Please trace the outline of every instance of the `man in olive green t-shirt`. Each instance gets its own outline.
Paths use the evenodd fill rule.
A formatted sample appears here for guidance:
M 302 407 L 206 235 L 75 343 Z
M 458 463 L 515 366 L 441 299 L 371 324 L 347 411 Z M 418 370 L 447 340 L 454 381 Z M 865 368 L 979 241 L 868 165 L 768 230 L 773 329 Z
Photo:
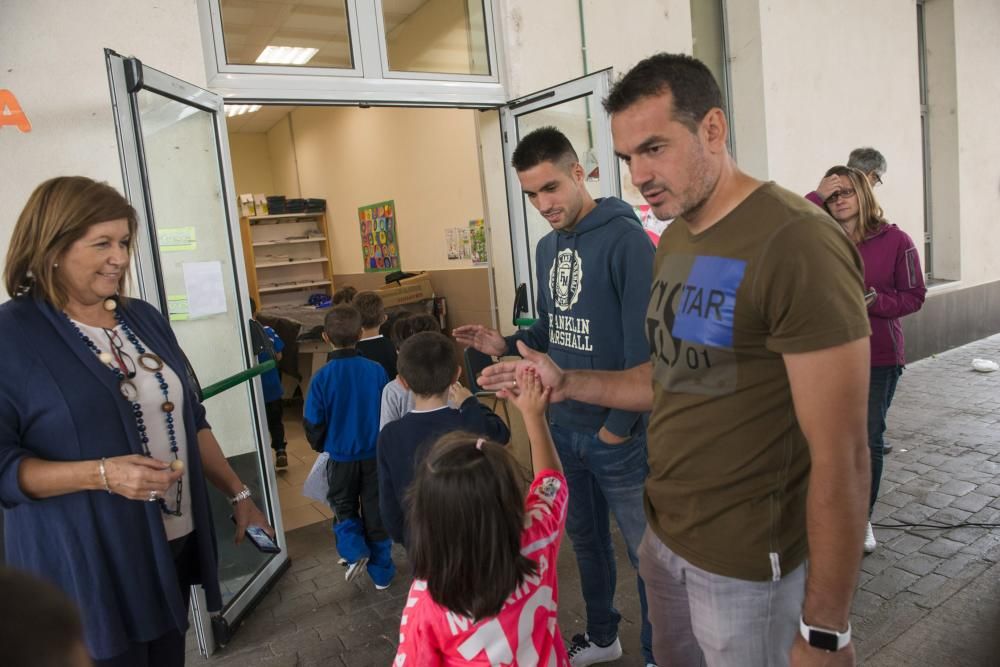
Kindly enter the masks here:
M 848 617 L 862 554 L 870 475 L 866 431 L 869 331 L 859 255 L 834 222 L 800 196 L 740 172 L 726 149 L 728 128 L 717 84 L 703 64 L 688 56 L 658 54 L 638 64 L 615 85 L 604 104 L 612 116 L 615 151 L 628 164 L 632 181 L 660 219 L 677 218 L 660 239 L 647 315 L 651 362 L 623 372 L 562 371 L 544 355 L 521 349 L 526 361 L 502 363 L 488 369 L 480 385 L 514 393 L 513 370 L 518 363 L 532 363 L 553 391 L 553 400 L 569 399 L 636 411 L 651 409 L 646 507 L 649 526 L 640 549 L 640 574 L 646 582 L 655 656 L 664 664 L 711 665 L 854 664 Z

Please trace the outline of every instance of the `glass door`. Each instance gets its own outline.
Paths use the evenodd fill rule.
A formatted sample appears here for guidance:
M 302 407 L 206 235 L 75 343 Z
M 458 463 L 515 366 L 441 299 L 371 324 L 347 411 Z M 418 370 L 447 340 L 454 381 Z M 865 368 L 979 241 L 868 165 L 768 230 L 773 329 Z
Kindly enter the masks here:
M 141 297 L 158 307 L 169 320 L 197 378 L 204 387 L 247 372 L 256 364 L 250 349 L 248 291 L 238 225 L 222 98 L 106 49 L 106 56 L 126 193 L 140 216 L 135 273 Z M 289 565 L 267 435 L 260 381 L 241 382 L 204 400 L 209 420 L 225 454 L 275 528 L 281 554 L 260 553 L 248 540 L 235 546 L 228 499 L 209 484 L 224 606 L 219 612 L 207 610 L 201 588 L 192 589 L 192 616 L 202 653 L 206 656 L 229 641 L 230 630 L 251 608 L 266 588 Z
M 528 202 L 521 192 L 516 172 L 511 165 L 512 154 L 521 138 L 537 128 L 552 125 L 567 136 L 577 152 L 586 174 L 586 186 L 593 197 L 621 196 L 618 162 L 613 150 L 609 115 L 604 110 L 602 103 L 610 88 L 612 72 L 607 69 L 511 101 L 500 109 L 503 133 L 510 229 L 514 264 L 515 284 L 528 284 L 530 314 L 536 317 L 535 252 L 538 241 L 551 230 L 549 224 Z

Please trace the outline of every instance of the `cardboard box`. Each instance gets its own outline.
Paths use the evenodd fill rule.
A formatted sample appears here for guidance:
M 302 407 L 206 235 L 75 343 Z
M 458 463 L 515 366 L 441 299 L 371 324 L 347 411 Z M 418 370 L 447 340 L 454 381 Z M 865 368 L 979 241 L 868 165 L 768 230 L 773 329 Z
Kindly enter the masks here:
M 422 272 L 414 276 L 381 288 L 376 291 L 382 299 L 385 307 L 389 307 L 418 302 L 433 297 L 434 293 L 430 272 Z

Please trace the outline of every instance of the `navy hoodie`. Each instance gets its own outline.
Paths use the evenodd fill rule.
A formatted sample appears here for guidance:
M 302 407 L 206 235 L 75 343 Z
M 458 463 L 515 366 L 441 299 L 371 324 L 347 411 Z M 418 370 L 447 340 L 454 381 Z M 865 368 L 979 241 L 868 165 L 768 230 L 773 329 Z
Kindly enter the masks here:
M 569 231 L 552 231 L 539 241 L 536 250 L 537 320 L 531 327 L 506 338 L 509 354 L 517 354 L 515 342 L 520 340 L 533 349 L 547 353 L 563 369 L 624 370 L 649 361 L 650 353 L 645 333 L 645 317 L 651 288 L 654 247 L 629 205 L 616 197 L 597 199 L 597 206 Z M 604 408 L 575 401 L 566 401 L 550 406 L 550 422 L 572 430 L 596 433 L 602 426 L 620 437 L 641 433 L 645 427 L 642 414 Z

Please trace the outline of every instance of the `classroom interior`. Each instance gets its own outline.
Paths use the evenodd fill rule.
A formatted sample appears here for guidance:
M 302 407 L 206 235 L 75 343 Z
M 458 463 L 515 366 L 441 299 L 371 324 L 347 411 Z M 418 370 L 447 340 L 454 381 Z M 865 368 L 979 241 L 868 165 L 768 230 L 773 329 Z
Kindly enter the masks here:
M 437 311 L 447 331 L 466 322 L 495 326 L 496 312 L 490 273 L 491 247 L 473 248 L 476 225 L 485 218 L 484 193 L 478 146 L 477 110 L 446 108 L 270 105 L 226 119 L 236 193 L 257 196 L 258 209 L 267 196 L 326 201 L 322 215 L 269 214 L 253 208 L 240 220 L 248 279 L 264 323 L 269 323 L 268 314 L 283 315 L 315 294 L 328 294 L 350 285 L 360 290 L 385 288 L 387 274 L 399 269 L 412 273 L 427 272 L 433 298 L 424 293 L 386 300 L 391 308 Z M 286 531 L 333 518 L 328 505 L 302 496 L 302 486 L 316 458 L 305 439 L 301 422 L 303 393 L 307 391 L 309 374 L 325 362 L 325 345 L 307 336 L 309 325 L 321 321 L 322 309 L 299 331 L 299 344 L 291 347 L 298 360 L 282 365 L 289 467 L 276 471 L 283 523 Z M 376 267 L 362 247 L 368 233 L 363 220 L 366 207 L 391 201 L 396 260 Z M 323 234 L 327 242 L 310 243 L 311 235 Z

